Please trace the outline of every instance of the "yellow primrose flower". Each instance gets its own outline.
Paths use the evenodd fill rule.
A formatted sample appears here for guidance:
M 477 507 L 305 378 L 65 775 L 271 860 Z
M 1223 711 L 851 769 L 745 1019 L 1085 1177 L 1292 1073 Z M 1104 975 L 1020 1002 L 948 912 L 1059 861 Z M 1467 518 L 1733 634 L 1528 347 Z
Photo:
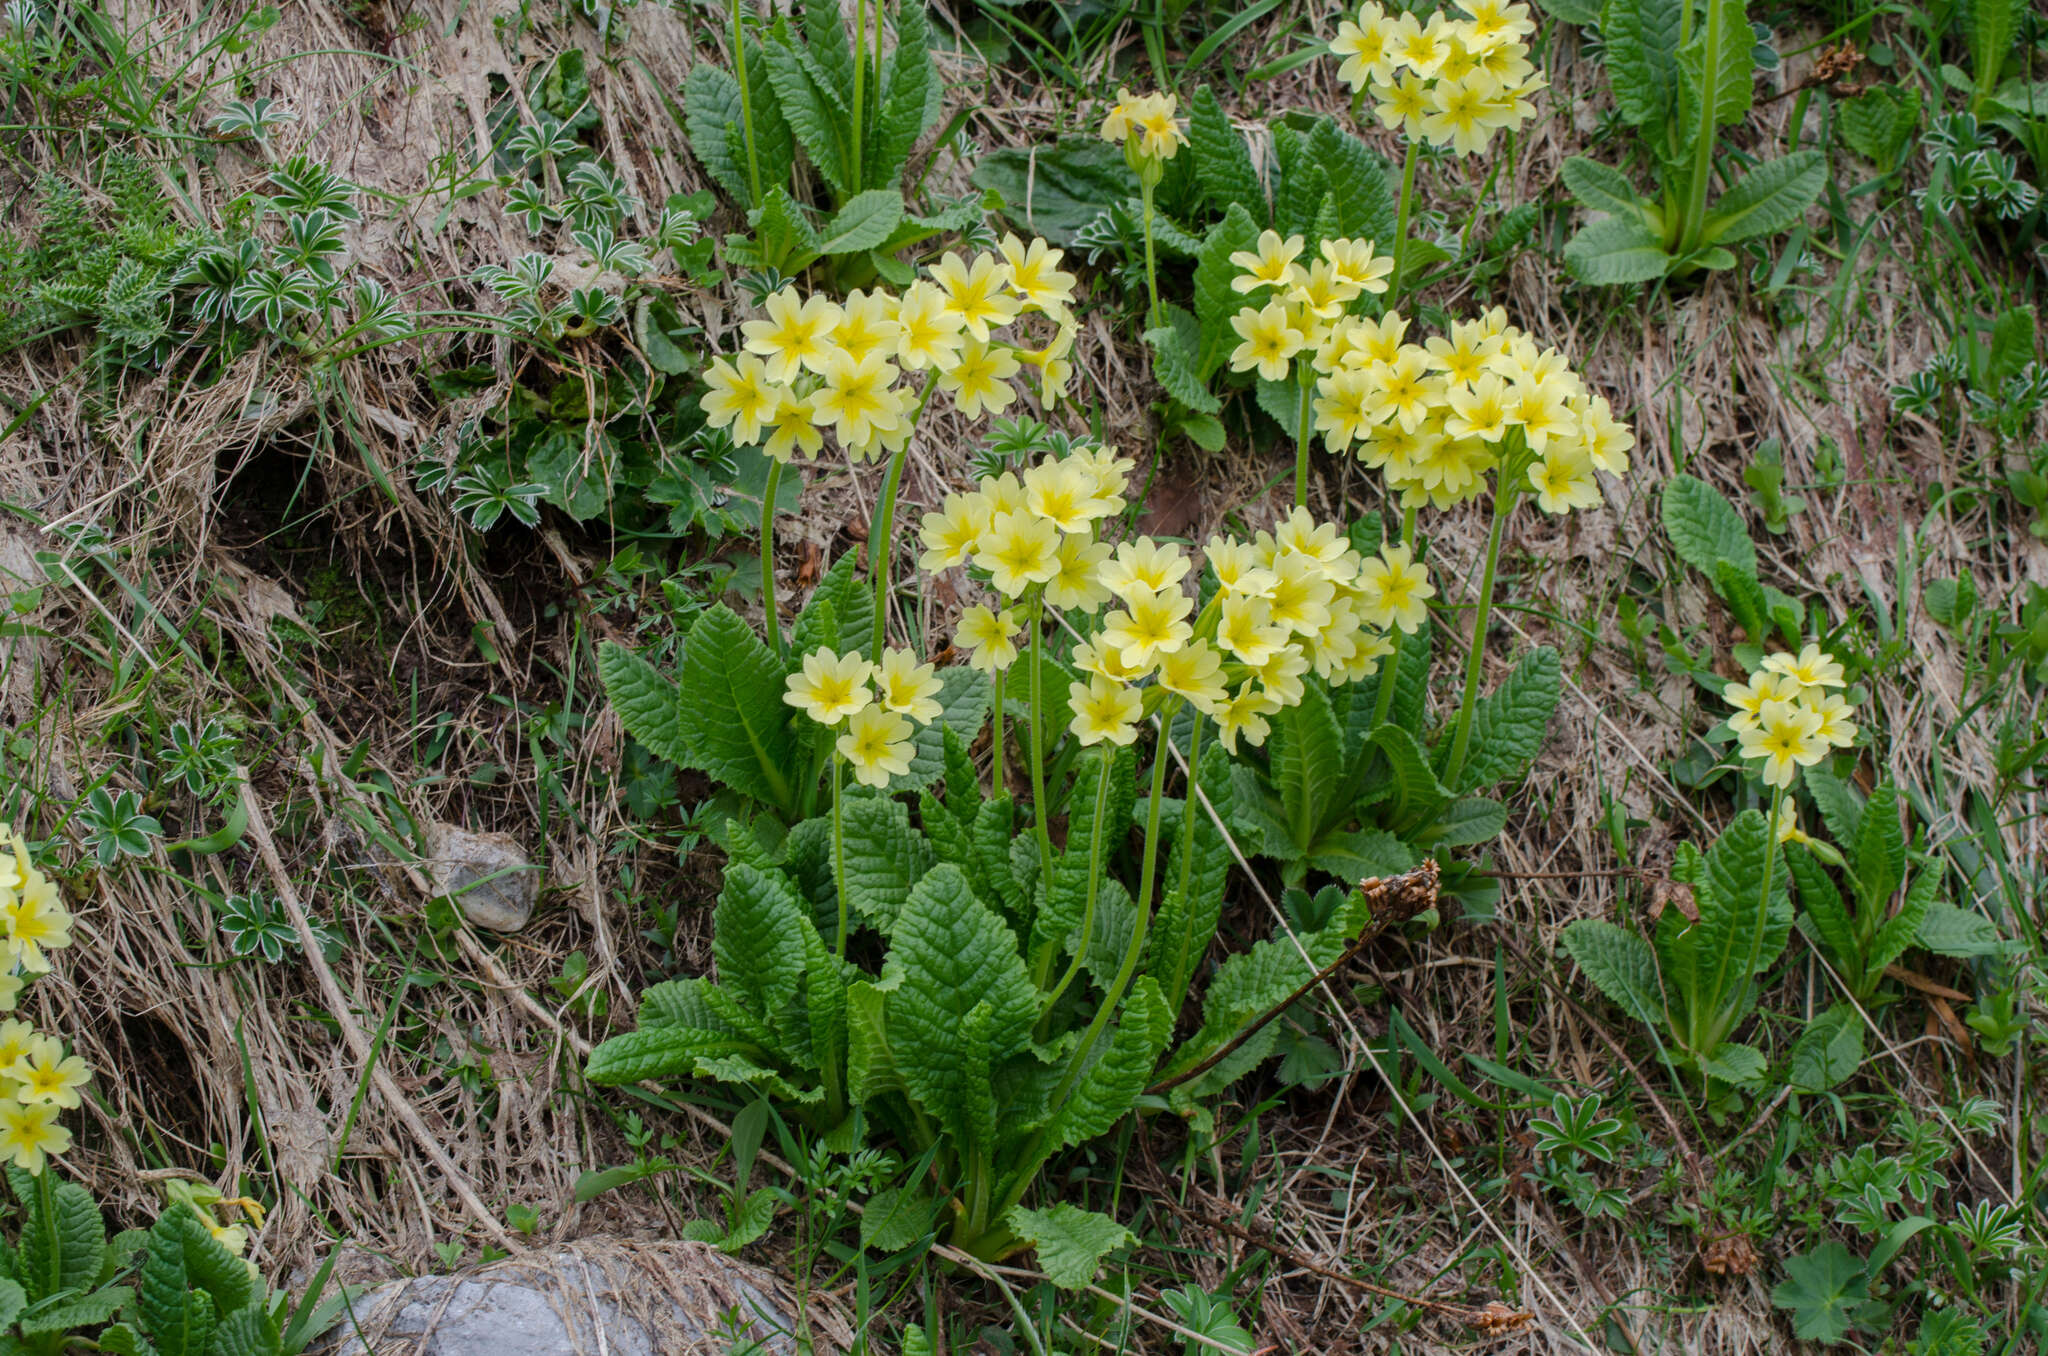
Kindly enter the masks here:
M 1299 647 L 1288 647 L 1275 653 L 1264 665 L 1255 667 L 1252 671 L 1263 689 L 1284 705 L 1298 705 L 1304 694 L 1303 676 L 1310 667 L 1309 658 Z
M 1005 471 L 999 476 L 979 481 L 979 492 L 986 496 L 991 516 L 1024 510 L 1026 506 L 1025 490 L 1014 472 Z
M 1195 637 L 1177 650 L 1163 655 L 1159 659 L 1158 686 L 1186 698 L 1201 712 L 1210 713 L 1229 697 L 1221 677 L 1222 657 L 1205 641 Z
M 1353 328 L 1353 351 L 1345 358 L 1350 365 L 1369 368 L 1375 364 L 1393 363 L 1404 349 L 1404 338 L 1410 322 L 1398 312 L 1389 312 L 1377 320 L 1363 319 Z
M 1288 295 L 1289 303 L 1319 320 L 1328 321 L 1341 317 L 1346 305 L 1362 292 L 1361 286 L 1340 276 L 1329 260 L 1318 260 L 1303 272 L 1301 279 L 1293 285 Z
M 1392 256 L 1375 254 L 1374 242 L 1345 238 L 1322 240 L 1319 251 L 1331 265 L 1337 277 L 1367 293 L 1381 295 L 1387 291 L 1394 264 Z
M 1315 417 L 1314 431 L 1322 434 L 1327 448 L 1334 453 L 1342 453 L 1377 423 L 1381 412 L 1377 399 L 1378 386 L 1372 374 L 1364 368 L 1346 368 L 1319 380 L 1312 406 Z
M 1414 634 L 1427 618 L 1427 601 L 1437 593 L 1428 581 L 1427 568 L 1413 560 L 1411 548 L 1402 544 L 1386 544 L 1376 557 L 1369 557 L 1362 563 L 1356 585 L 1358 592 L 1357 604 L 1360 619 L 1383 630 L 1397 628 L 1405 634 Z
M 1497 373 L 1485 372 L 1468 385 L 1452 385 L 1445 388 L 1444 399 L 1447 410 L 1443 420 L 1443 432 L 1450 438 L 1477 438 L 1497 444 L 1505 435 L 1509 420 L 1510 388 Z
M 1824 757 L 1830 746 L 1820 733 L 1823 718 L 1817 713 L 1797 702 L 1771 701 L 1762 704 L 1755 727 L 1737 732 L 1741 758 L 1763 760 L 1763 782 L 1774 788 L 1789 787 L 1799 768 L 1814 765 Z
M 1481 70 L 1462 79 L 1439 79 L 1431 91 L 1431 110 L 1422 120 L 1421 133 L 1430 144 L 1449 147 L 1458 155 L 1474 155 L 1484 151 L 1496 129 L 1491 101 L 1499 83 Z
M 0 973 L 0 1012 L 11 1011 L 16 1007 L 26 980 L 21 974 L 10 972 Z
M 802 710 L 818 723 L 831 726 L 867 707 L 872 699 L 868 684 L 874 668 L 857 650 L 842 657 L 829 647 L 822 647 L 804 657 L 800 671 L 786 678 L 785 703 Z
M 784 388 L 770 378 L 765 364 L 758 357 L 743 354 L 734 362 L 721 357 L 714 359 L 704 373 L 708 390 L 700 403 L 711 428 L 732 427 L 734 438 L 743 445 L 759 442 L 762 426 L 774 417 Z
M 1376 83 L 1370 86 L 1370 92 L 1375 101 L 1375 114 L 1384 128 L 1390 131 L 1399 129 L 1412 138 L 1418 136 L 1423 120 L 1433 111 L 1427 80 L 1415 74 L 1410 73 L 1401 75 L 1398 81 Z
M 1072 653 L 1072 662 L 1081 672 L 1095 674 L 1118 684 L 1134 684 L 1142 680 L 1151 670 L 1151 664 L 1135 666 L 1124 663 L 1121 652 L 1112 647 L 1089 641 L 1076 645 Z
M 1367 406 L 1377 422 L 1393 421 L 1410 432 L 1419 427 L 1432 408 L 1444 397 L 1443 380 L 1432 372 L 1425 352 L 1413 346 L 1404 346 L 1393 362 L 1377 362 L 1369 369 L 1374 385 Z
M 979 547 L 981 537 L 991 524 L 993 516 L 987 495 L 979 492 L 962 494 L 948 494 L 939 509 L 925 514 L 920 523 L 919 536 L 925 550 L 920 559 L 920 567 L 929 573 L 937 573 L 969 562 Z
M 918 725 L 927 724 L 943 714 L 943 706 L 934 698 L 944 688 L 933 664 L 920 662 L 910 651 L 888 646 L 874 672 L 878 702 L 886 710 L 907 716 Z
M 1255 549 L 1248 543 L 1212 536 L 1204 546 L 1206 561 L 1225 594 L 1254 597 L 1268 597 L 1277 581 L 1277 575 L 1261 565 Z
M 1808 691 L 1802 698 L 1803 703 L 1819 717 L 1818 735 L 1834 747 L 1847 748 L 1853 745 L 1859 729 L 1849 717 L 1853 709 L 1839 694 Z
M 61 1042 L 47 1036 L 37 1041 L 31 1054 L 16 1066 L 16 1077 L 21 1085 L 15 1095 L 22 1103 L 44 1103 L 67 1109 L 77 1108 L 82 1103 L 78 1089 L 91 1080 L 91 1070 L 83 1059 L 77 1056 L 65 1057 Z
M 1260 376 L 1271 381 L 1282 381 L 1287 375 L 1290 361 L 1306 344 L 1307 336 L 1295 326 L 1286 305 L 1274 300 L 1262 308 L 1245 307 L 1232 318 L 1232 327 L 1242 340 L 1230 356 L 1231 370 L 1241 372 L 1256 368 Z
M 899 327 L 895 315 L 898 302 L 879 288 L 872 294 L 857 289 L 849 294 L 842 306 L 840 318 L 831 335 L 832 342 L 856 362 L 873 352 L 879 352 L 885 357 L 894 357 L 897 348 Z
M 965 322 L 950 306 L 945 292 L 930 281 L 918 280 L 906 289 L 897 307 L 895 350 L 897 360 L 905 370 L 921 371 L 931 367 L 943 370 L 958 361 L 962 345 Z
M 1135 464 L 1134 459 L 1118 457 L 1114 447 L 1102 445 L 1077 449 L 1068 458 L 1085 466 L 1096 477 L 1098 497 L 1108 506 L 1108 517 L 1121 512 L 1125 506 L 1123 494 Z
M 1422 79 L 1428 79 L 1436 75 L 1447 56 L 1449 30 L 1444 14 L 1432 14 L 1425 25 L 1414 14 L 1404 13 L 1395 20 L 1389 43 L 1392 60 Z
M 1023 355 L 1024 360 L 1038 367 L 1040 374 L 1040 401 L 1047 411 L 1068 400 L 1068 390 L 1074 370 L 1071 354 L 1078 329 L 1076 324 L 1070 321 L 1061 325 L 1052 342 L 1042 349 Z
M 1529 484 L 1540 510 L 1550 514 L 1561 514 L 1598 504 L 1601 498 L 1592 461 L 1579 446 L 1558 443 L 1528 469 Z
M 806 458 L 816 456 L 823 447 L 823 433 L 813 422 L 814 408 L 810 400 L 799 397 L 786 386 L 776 390 L 776 403 L 769 417 L 763 421 L 763 431 L 768 435 L 761 447 L 764 453 L 778 462 L 788 463 L 799 450 Z
M 1135 122 L 1143 108 L 1143 100 L 1132 94 L 1126 87 L 1119 87 L 1117 100 L 1103 122 L 1099 134 L 1103 140 L 1115 144 L 1121 144 L 1130 137 Z
M 9 843 L 12 851 L 0 852 L 0 892 L 12 890 L 19 886 L 23 878 L 23 872 L 29 859 L 17 832 L 9 829 Z
M 1306 557 L 1327 578 L 1350 577 L 1340 566 L 1349 548 L 1335 523 L 1318 523 L 1305 507 L 1297 505 L 1274 530 L 1273 539 L 1276 553 Z
M 893 777 L 907 774 L 910 769 L 913 726 L 903 715 L 871 705 L 853 714 L 847 729 L 835 742 L 836 751 L 847 760 L 860 784 L 875 788 L 885 788 Z
M 1787 652 L 1778 652 L 1766 657 L 1761 666 L 1764 671 L 1782 675 L 1802 689 L 1841 688 L 1846 686 L 1844 667 L 1815 643 L 1807 643 L 1797 657 Z
M 1134 120 L 1134 127 L 1140 134 L 1142 156 L 1160 162 L 1172 159 L 1186 140 L 1177 118 L 1177 96 L 1166 93 L 1155 93 L 1147 98 Z
M 1097 495 L 1097 481 L 1090 468 L 1070 460 L 1055 461 L 1046 457 L 1024 474 L 1025 505 L 1028 510 L 1052 521 L 1063 533 L 1087 532 L 1093 522 L 1108 514 L 1102 500 Z
M 794 287 L 786 287 L 769 297 L 763 309 L 767 318 L 747 321 L 741 326 L 747 351 L 764 357 L 769 380 L 781 383 L 793 381 L 801 369 L 823 374 L 828 357 L 839 348 L 833 336 L 843 318 L 841 308 L 822 295 L 801 298 Z
M 1323 629 L 1330 622 L 1329 605 L 1334 596 L 1334 586 L 1315 560 L 1294 554 L 1282 554 L 1275 560 L 1276 583 L 1267 598 L 1272 623 L 1299 635 L 1310 635 Z
M 1779 843 L 1793 843 L 1808 844 L 1812 841 L 1800 826 L 1797 804 L 1791 799 L 1787 797 L 1779 808 L 1776 830 L 1776 838 Z
M 1096 672 L 1087 683 L 1069 683 L 1069 704 L 1075 713 L 1069 727 L 1082 746 L 1092 746 L 1105 741 L 1118 746 L 1127 746 L 1135 741 L 1143 704 L 1141 695 L 1135 688 L 1120 684 Z
M 1133 593 L 1160 592 L 1174 588 L 1189 573 L 1190 564 L 1179 546 L 1173 543 L 1160 544 L 1148 535 L 1117 545 L 1114 559 L 1101 567 L 1100 576 L 1102 584 L 1112 593 L 1121 598 L 1129 598 Z
M 831 424 L 843 445 L 866 444 L 876 433 L 896 430 L 902 415 L 901 394 L 892 388 L 899 371 L 876 352 L 857 362 L 841 354 L 827 364 L 823 383 L 810 397 L 816 421 Z
M 1007 380 L 1018 372 L 1020 365 L 1013 351 L 1007 346 L 986 344 L 977 338 L 967 341 L 953 366 L 939 370 L 938 388 L 953 395 L 957 407 L 966 417 L 975 418 L 984 412 L 999 413 L 1016 400 L 1016 392 Z
M 968 651 L 970 666 L 984 672 L 999 672 L 1011 666 L 1019 655 L 1016 638 L 1020 630 L 1017 618 L 1008 608 L 997 614 L 986 606 L 974 605 L 964 610 L 955 629 L 954 644 Z
M 1613 418 L 1609 402 L 1602 396 L 1584 393 L 1570 401 L 1572 413 L 1578 424 L 1579 434 L 1588 454 L 1601 469 L 1617 476 L 1627 474 L 1630 465 L 1629 454 L 1637 442 L 1629 425 Z
M 1051 248 L 1043 238 L 1033 238 L 1028 246 L 1013 233 L 1007 233 L 997 247 L 1009 270 L 1010 286 L 1023 297 L 1026 307 L 1051 314 L 1064 314 L 1073 301 L 1076 276 L 1057 269 L 1065 251 Z
M 1048 582 L 1059 570 L 1058 552 L 1060 533 L 1052 522 L 1028 510 L 996 514 L 975 558 L 975 563 L 990 573 L 994 588 L 1011 599 L 1023 594 L 1030 585 Z
M 9 1019 L 0 1023 L 0 1076 L 19 1079 L 15 1069 L 26 1061 L 41 1036 L 31 1023 L 20 1019 Z
M 1280 701 L 1269 692 L 1246 682 L 1212 713 L 1217 723 L 1220 741 L 1226 752 L 1236 754 L 1238 740 L 1242 738 L 1255 747 L 1263 744 L 1270 732 L 1270 724 L 1266 717 L 1282 709 Z
M 1727 721 L 1731 730 L 1738 733 L 1755 726 L 1762 707 L 1766 702 L 1795 700 L 1801 690 L 1799 686 L 1774 673 L 1759 671 L 1746 683 L 1729 683 L 1722 691 L 1722 698 L 1737 710 Z
M 1022 310 L 1023 300 L 1006 290 L 1010 279 L 1009 267 L 987 254 L 977 254 L 971 266 L 956 252 L 949 251 L 930 269 L 933 279 L 945 293 L 948 309 L 958 317 L 969 334 L 983 345 L 988 343 L 991 329 L 1009 325 Z
M 1271 623 L 1271 604 L 1263 597 L 1226 596 L 1221 607 L 1216 641 L 1239 661 L 1253 668 L 1261 666 L 1289 641 L 1290 633 L 1287 628 Z
M 1259 235 L 1254 251 L 1233 251 L 1228 262 L 1243 271 L 1230 283 L 1234 292 L 1247 293 L 1269 286 L 1291 286 L 1306 273 L 1294 263 L 1304 247 L 1303 236 L 1296 234 L 1284 238 L 1270 228 Z
M 1328 47 L 1331 54 L 1342 58 L 1337 77 L 1357 92 L 1373 81 L 1391 79 L 1394 67 L 1390 46 L 1394 26 L 1385 17 L 1382 6 L 1371 0 L 1361 7 L 1357 21 L 1346 20 L 1340 23 L 1337 34 Z
M 1124 596 L 1125 608 L 1108 613 L 1100 637 L 1101 643 L 1119 650 L 1124 664 L 1132 666 L 1147 666 L 1159 655 L 1171 653 L 1181 648 L 1192 635 L 1192 626 L 1185 620 L 1192 608 L 1191 600 L 1180 590 L 1152 591 L 1133 589 Z
M 1110 599 L 1111 595 L 1099 580 L 1100 568 L 1111 555 L 1111 547 L 1082 534 L 1064 536 L 1058 548 L 1058 571 L 1046 582 L 1044 596 L 1047 605 L 1064 610 L 1092 612 Z
M 1488 332 L 1480 321 L 1453 322 L 1448 337 L 1432 336 L 1425 342 L 1432 366 L 1453 386 L 1474 384 L 1487 372 L 1489 362 L 1501 348 L 1499 336 Z
M 56 1122 L 60 1108 L 49 1103 L 25 1104 L 8 1098 L 0 1101 L 0 1161 L 12 1161 L 14 1165 L 30 1173 L 40 1172 L 48 1156 L 66 1153 L 71 1146 L 71 1133 Z
M 1528 5 L 1510 0 L 1453 0 L 1458 7 L 1471 21 L 1464 25 L 1464 41 L 1467 46 L 1483 51 L 1500 43 L 1534 36 L 1537 28 Z

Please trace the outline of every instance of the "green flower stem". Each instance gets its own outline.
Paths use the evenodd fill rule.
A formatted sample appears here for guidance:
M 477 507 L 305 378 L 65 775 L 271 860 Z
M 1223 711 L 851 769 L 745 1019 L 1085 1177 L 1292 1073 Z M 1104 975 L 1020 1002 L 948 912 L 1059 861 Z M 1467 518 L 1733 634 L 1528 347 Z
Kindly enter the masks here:
M 1153 227 L 1155 184 L 1149 176 L 1139 175 L 1145 246 L 1146 275 L 1149 301 L 1146 329 L 1154 328 L 1161 323 L 1161 309 L 1156 278 L 1156 262 Z
M 870 526 L 869 570 L 874 582 L 875 595 L 872 652 L 868 657 L 878 663 L 886 643 L 887 608 L 894 522 L 901 477 L 911 440 L 936 386 L 937 374 L 935 370 L 926 381 L 910 417 L 910 427 L 903 439 L 902 445 L 891 457 L 876 517 Z
M 1185 901 L 1190 893 L 1193 855 L 1192 847 L 1197 815 L 1199 772 L 1203 723 L 1203 716 L 1198 708 L 1194 713 L 1188 761 L 1182 826 L 1179 841 L 1183 859 L 1179 890 L 1180 897 Z
M 1442 780 L 1445 785 L 1455 787 L 1465 762 L 1484 657 L 1485 641 L 1490 615 L 1504 525 L 1517 495 L 1517 479 L 1523 473 L 1519 460 L 1504 452 L 1502 468 L 1495 488 L 1493 511 L 1478 603 L 1468 650 L 1463 690 L 1451 751 Z
M 1407 145 L 1403 165 L 1402 186 L 1397 208 L 1397 223 L 1393 248 L 1394 265 L 1386 305 L 1388 311 L 1397 310 L 1403 292 L 1406 248 L 1413 203 L 1418 157 L 1418 142 L 1411 138 Z
M 762 194 L 751 106 L 751 90 L 746 59 L 740 0 L 731 0 L 730 8 L 737 82 L 739 87 L 749 172 L 749 183 L 754 207 L 760 207 Z
M 1103 826 L 1114 764 L 1114 746 L 1104 744 L 1101 748 L 1100 767 L 1089 848 L 1088 889 L 1080 930 L 1080 943 L 1070 964 L 1057 984 L 1045 997 L 1040 1024 L 1042 1029 L 1050 1018 L 1053 1007 L 1077 976 L 1087 952 L 1098 902 Z M 1050 970 L 1053 953 L 1048 947 L 1043 964 Z M 1035 976 L 1039 988 L 1043 989 L 1046 975 Z M 1043 1042 L 1047 1033 L 1041 1029 L 1035 1037 Z
M 1314 387 L 1314 368 L 1306 359 L 1297 361 L 1297 382 L 1299 389 L 1296 461 L 1293 504 L 1302 508 L 1306 503 L 1310 448 L 1312 439 L 1311 419 L 1311 397 Z
M 1157 863 L 1157 851 L 1166 766 L 1170 760 L 1167 745 L 1172 722 L 1182 699 L 1174 696 L 1158 712 L 1159 739 L 1155 750 L 1139 891 L 1135 897 L 1136 919 L 1125 957 L 1089 1026 L 1085 1030 L 1048 1105 L 1056 1113 L 1066 1102 L 1092 1054 L 1093 1048 L 1128 990 L 1144 952 L 1152 912 L 1150 904 Z M 1035 1134 L 1016 1161 L 1017 1167 L 994 1213 L 998 1219 L 1020 1201 L 1043 1161 L 1046 1150 L 1043 1128 Z M 1191 781 L 1188 794 L 1192 799 L 1195 789 Z
M 845 956 L 848 928 L 846 880 L 845 875 L 841 769 L 843 761 L 837 750 L 835 738 L 831 760 L 832 774 L 831 824 L 835 893 L 837 897 L 837 921 L 835 941 L 835 955 L 840 958 Z
M 992 776 L 991 795 L 1000 795 L 1004 793 L 1006 784 L 1003 722 L 1006 669 L 995 669 L 992 680 L 993 710 L 992 743 Z
M 1041 880 L 1049 880 L 1052 856 L 1048 825 L 1048 808 L 1045 786 L 1042 674 L 1043 648 L 1043 586 L 1034 589 L 1030 625 L 1031 667 L 1029 677 L 1031 754 L 1030 768 L 1034 805 L 1035 832 L 1041 860 Z
M 778 661 L 786 659 L 778 612 L 774 557 L 774 517 L 783 465 L 783 461 L 771 458 L 763 499 L 760 530 L 760 545 L 766 633 L 772 649 Z
M 1395 628 L 1392 641 L 1392 650 L 1386 658 L 1382 670 L 1373 723 L 1375 729 L 1387 721 L 1397 689 L 1402 647 L 1406 633 Z M 1404 509 L 1402 532 L 1402 543 L 1413 551 L 1417 519 L 1417 506 L 1411 502 Z
M 856 0 L 856 39 L 853 46 L 854 63 L 851 108 L 852 166 L 851 178 L 857 191 L 861 187 L 863 156 L 864 101 L 868 12 L 867 0 Z M 879 5 L 881 0 L 877 0 L 876 25 L 880 25 Z

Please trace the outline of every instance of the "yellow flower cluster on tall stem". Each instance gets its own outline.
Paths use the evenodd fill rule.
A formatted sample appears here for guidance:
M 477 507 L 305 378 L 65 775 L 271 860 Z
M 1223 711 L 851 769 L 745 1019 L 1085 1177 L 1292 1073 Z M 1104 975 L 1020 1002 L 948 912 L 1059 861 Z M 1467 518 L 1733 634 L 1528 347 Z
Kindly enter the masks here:
M 1003 412 L 1018 399 L 1017 380 L 1026 367 L 1035 371 L 1039 403 L 1049 410 L 1066 397 L 1078 324 L 1071 311 L 1075 276 L 1060 269 L 1063 251 L 1010 234 L 997 249 L 968 258 L 950 251 L 899 295 L 882 288 L 851 293 L 842 303 L 789 286 L 767 298 L 763 315 L 742 324 L 743 352 L 713 360 L 706 372 L 707 393 L 701 403 L 710 427 L 729 430 L 737 443 L 758 446 L 772 460 L 763 498 L 761 538 L 767 631 L 777 655 L 783 652 L 773 573 L 773 517 L 783 467 L 794 458 L 819 456 L 829 434 L 855 462 L 890 458 L 878 514 L 870 529 L 870 569 L 876 594 L 873 651 L 880 652 L 886 637 L 889 555 L 896 498 L 910 437 L 936 394 L 947 395 L 968 418 Z M 1026 317 L 1043 316 L 1047 331 L 1027 340 Z
M 1154 192 L 1164 173 L 1164 166 L 1187 141 L 1177 116 L 1177 96 L 1160 92 L 1134 96 L 1127 88 L 1119 88 L 1117 100 L 1100 126 L 1102 140 L 1122 147 L 1128 164 L 1140 185 L 1148 294 L 1147 329 L 1160 325 L 1162 316 L 1158 293 L 1154 236 Z
M 66 1054 L 62 1040 L 38 1031 L 30 1022 L 13 1018 L 0 1020 L 0 1159 L 32 1173 L 41 1171 L 48 1157 L 69 1151 L 72 1134 L 56 1121 L 61 1112 L 81 1106 L 81 1090 L 90 1080 L 93 1072 L 81 1057 Z M 14 1011 L 27 981 L 51 969 L 50 952 L 70 946 L 72 918 L 64 907 L 57 884 L 36 868 L 24 843 L 15 835 L 0 854 L 0 963 L 0 1011 Z
M 1329 51 L 1341 59 L 1338 74 L 1359 99 L 1373 97 L 1377 119 L 1389 130 L 1401 130 L 1406 140 L 1395 242 L 1394 286 L 1397 297 L 1406 280 L 1402 264 L 1413 200 L 1418 148 L 1424 142 L 1464 156 L 1484 153 L 1496 132 L 1518 128 L 1535 114 L 1531 98 L 1548 85 L 1527 57 L 1536 27 L 1527 5 L 1498 0 L 1454 0 L 1464 19 L 1438 12 L 1424 21 L 1407 12 L 1389 16 L 1379 0 L 1366 0 L 1355 19 L 1341 23 Z

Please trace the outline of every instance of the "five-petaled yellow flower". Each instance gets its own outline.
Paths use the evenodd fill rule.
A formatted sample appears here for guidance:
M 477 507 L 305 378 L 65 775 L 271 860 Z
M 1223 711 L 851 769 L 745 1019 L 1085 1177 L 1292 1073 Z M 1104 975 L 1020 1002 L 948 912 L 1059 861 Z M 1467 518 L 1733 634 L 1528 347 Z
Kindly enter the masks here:
M 873 697 L 868 685 L 874 666 L 857 651 L 841 656 L 830 648 L 820 648 L 805 656 L 799 672 L 786 678 L 785 702 L 803 711 L 818 723 L 831 726 L 867 707 Z

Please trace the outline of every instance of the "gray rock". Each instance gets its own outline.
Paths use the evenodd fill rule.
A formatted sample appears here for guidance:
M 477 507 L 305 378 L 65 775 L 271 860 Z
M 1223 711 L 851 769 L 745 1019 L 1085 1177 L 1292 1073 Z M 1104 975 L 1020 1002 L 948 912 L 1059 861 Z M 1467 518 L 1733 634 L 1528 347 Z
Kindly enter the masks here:
M 456 902 L 473 925 L 501 932 L 517 932 L 530 920 L 537 898 L 542 876 L 516 840 L 503 833 L 475 833 L 441 822 L 427 826 L 429 856 L 420 863 L 434 889 Z
M 358 1298 L 343 1321 L 315 1350 L 330 1356 L 610 1356 L 724 1356 L 738 1345 L 766 1356 L 798 1356 L 794 1289 L 773 1273 L 726 1256 L 708 1245 L 679 1241 L 639 1243 L 598 1238 L 577 1241 L 497 1263 L 462 1276 L 429 1276 L 387 1283 Z M 824 1356 L 845 1351 L 851 1334 L 837 1309 L 814 1294 L 805 1316 L 812 1350 Z

